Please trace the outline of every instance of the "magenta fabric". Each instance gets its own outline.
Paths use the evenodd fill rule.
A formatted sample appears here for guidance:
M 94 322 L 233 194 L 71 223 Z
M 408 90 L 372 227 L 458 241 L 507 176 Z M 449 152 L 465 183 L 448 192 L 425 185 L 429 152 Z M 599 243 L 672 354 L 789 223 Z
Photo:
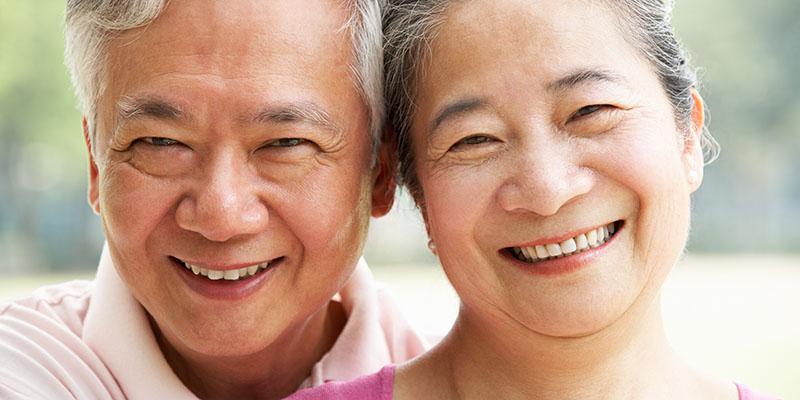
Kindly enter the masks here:
M 386 366 L 378 373 L 364 376 L 349 382 L 330 382 L 318 387 L 301 391 L 291 396 L 286 400 L 392 400 L 395 366 Z M 739 394 L 739 400 L 779 400 L 779 398 L 758 393 L 743 384 L 735 383 Z
M 296 393 L 288 398 L 288 400 L 391 400 L 393 396 L 393 387 L 395 367 L 390 365 L 385 367 L 375 374 L 363 376 L 352 381 L 346 382 L 330 382 L 318 387 L 311 389 L 307 389 Z

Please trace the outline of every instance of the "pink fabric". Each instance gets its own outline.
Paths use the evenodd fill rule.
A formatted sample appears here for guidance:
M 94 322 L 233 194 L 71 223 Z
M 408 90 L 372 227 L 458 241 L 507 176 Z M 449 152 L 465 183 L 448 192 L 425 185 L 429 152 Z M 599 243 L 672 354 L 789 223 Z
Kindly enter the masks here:
M 386 366 L 377 373 L 364 376 L 349 382 L 330 382 L 324 385 L 313 388 L 300 391 L 289 397 L 287 400 L 392 400 L 395 366 Z
M 748 387 L 739 383 L 735 383 L 738 390 L 739 396 L 739 400 L 778 400 L 779 398 L 777 397 L 761 394 L 754 391 Z
M 172 371 L 158 347 L 144 311 L 117 274 L 106 249 L 104 249 L 95 280 L 91 282 L 70 282 L 39 289 L 27 298 L 0 305 L 0 399 L 196 399 Z M 315 365 L 301 388 L 317 386 L 331 380 L 348 380 L 380 370 L 384 365 L 406 361 L 424 351 L 428 346 L 427 341 L 415 333 L 403 318 L 386 291 L 377 287 L 363 259 L 346 285 L 337 296 L 346 310 L 348 321 L 331 350 Z

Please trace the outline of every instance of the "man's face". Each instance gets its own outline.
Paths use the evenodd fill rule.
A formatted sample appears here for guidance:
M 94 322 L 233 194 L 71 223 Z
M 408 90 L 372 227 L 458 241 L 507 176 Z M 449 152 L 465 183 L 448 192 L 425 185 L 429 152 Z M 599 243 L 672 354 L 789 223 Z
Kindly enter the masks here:
M 372 167 L 367 111 L 351 78 L 352 48 L 347 29 L 342 29 L 350 12 L 337 1 L 242 1 L 173 1 L 149 27 L 124 32 L 109 47 L 107 88 L 100 99 L 90 184 L 90 201 L 102 218 L 108 244 L 119 274 L 173 347 L 208 355 L 248 354 L 265 348 L 317 311 L 347 280 L 360 254 L 367 229 L 374 183 L 382 174 Z

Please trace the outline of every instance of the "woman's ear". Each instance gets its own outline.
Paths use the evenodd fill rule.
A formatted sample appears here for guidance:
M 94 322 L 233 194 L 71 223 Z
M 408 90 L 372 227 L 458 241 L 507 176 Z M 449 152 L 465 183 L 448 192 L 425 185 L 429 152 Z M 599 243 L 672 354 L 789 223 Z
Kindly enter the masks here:
M 695 192 L 700 186 L 702 182 L 704 164 L 701 140 L 705 124 L 705 108 L 703 100 L 699 93 L 696 89 L 692 88 L 691 93 L 693 104 L 689 129 L 685 136 L 682 156 L 687 183 L 691 193 Z

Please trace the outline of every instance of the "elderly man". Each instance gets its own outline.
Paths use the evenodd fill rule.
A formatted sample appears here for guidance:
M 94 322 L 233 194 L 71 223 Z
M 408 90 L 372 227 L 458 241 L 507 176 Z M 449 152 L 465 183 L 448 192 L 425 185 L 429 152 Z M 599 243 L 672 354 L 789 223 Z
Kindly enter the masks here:
M 89 203 L 102 219 L 106 241 L 95 281 L 67 283 L 40 289 L 29 297 L 0 307 L 0 398 L 174 399 L 187 398 L 281 398 L 301 387 L 350 378 L 378 370 L 384 364 L 403 361 L 423 351 L 424 343 L 399 316 L 385 295 L 376 290 L 366 266 L 359 262 L 370 214 L 381 217 L 391 207 L 394 189 L 392 159 L 379 142 L 382 128 L 380 11 L 376 0 L 231 1 L 197 0 L 68 0 L 66 14 L 67 60 L 84 113 L 83 125 L 89 157 Z

